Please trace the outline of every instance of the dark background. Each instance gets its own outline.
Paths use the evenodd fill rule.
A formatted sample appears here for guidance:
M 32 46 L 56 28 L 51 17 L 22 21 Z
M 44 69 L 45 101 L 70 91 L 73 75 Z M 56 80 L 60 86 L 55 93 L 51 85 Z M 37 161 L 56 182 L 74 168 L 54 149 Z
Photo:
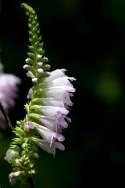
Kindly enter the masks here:
M 41 151 L 41 156 L 37 166 L 37 173 L 35 177 L 35 187 L 44 188 L 67 188 L 88 187 L 93 186 L 100 187 L 109 185 L 113 187 L 114 185 L 121 187 L 125 185 L 125 133 L 124 129 L 125 123 L 125 35 L 125 0 L 34 0 L 25 2 L 30 4 L 36 11 L 38 15 L 46 53 L 46 55 L 49 59 L 53 70 L 57 68 L 67 68 L 69 76 L 74 76 L 77 80 L 74 84 L 76 91 L 75 95 L 73 99 L 74 105 L 71 111 L 70 115 L 72 122 L 64 133 L 66 139 L 65 143 L 66 149 L 64 152 L 58 152 L 55 159 L 46 153 Z M 0 31 L 0 38 L 2 62 L 5 67 L 5 71 L 11 73 L 15 74 L 22 79 L 22 84 L 20 88 L 19 95 L 16 106 L 10 114 L 11 121 L 15 124 L 16 119 L 22 119 L 25 114 L 23 106 L 26 102 L 26 95 L 31 84 L 27 78 L 25 72 L 22 68 L 26 55 L 28 41 L 27 20 L 23 10 L 20 7 L 21 0 L 3 0 L 1 4 Z M 0 180 L 1 188 L 10 188 L 7 177 L 11 169 L 3 159 L 3 157 L 8 146 L 9 141 L 12 136 L 7 130 L 1 130 L 0 143 Z M 19 187 L 17 184 L 15 187 Z

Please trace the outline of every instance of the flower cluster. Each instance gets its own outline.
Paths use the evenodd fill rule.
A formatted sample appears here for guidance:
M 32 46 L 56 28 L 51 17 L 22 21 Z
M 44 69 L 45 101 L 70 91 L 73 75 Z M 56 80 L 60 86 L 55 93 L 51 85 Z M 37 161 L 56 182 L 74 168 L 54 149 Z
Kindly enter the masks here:
M 71 120 L 67 116 L 69 112 L 70 108 L 73 104 L 70 98 L 72 97 L 75 90 L 71 82 L 76 79 L 72 77 L 69 77 L 65 74 L 66 70 L 64 69 L 57 69 L 53 71 L 50 71 L 50 65 L 46 63 L 48 62 L 48 58 L 44 56 L 43 43 L 41 39 L 38 20 L 35 11 L 27 4 L 23 3 L 22 6 L 25 10 L 28 16 L 29 36 L 30 46 L 29 44 L 28 58 L 26 59 L 26 63 L 23 67 L 27 72 L 27 76 L 31 78 L 32 82 L 32 87 L 29 91 L 27 96 L 28 102 L 25 106 L 26 111 L 26 115 L 23 121 L 18 121 L 15 129 L 14 130 L 15 137 L 12 141 L 9 149 L 6 153 L 5 159 L 11 164 L 13 169 L 9 176 L 11 183 L 15 183 L 17 178 L 21 180 L 26 178 L 31 175 L 35 174 L 35 169 L 34 165 L 35 163 L 35 159 L 39 157 L 38 152 L 38 146 L 47 152 L 51 154 L 55 155 L 57 149 L 64 151 L 65 147 L 62 143 L 65 139 L 62 134 L 62 130 L 68 126 L 68 124 Z
M 76 80 L 74 79 L 76 78 L 66 76 L 65 73 L 66 69 L 58 69 L 51 72 L 49 72 L 49 76 L 45 78 L 44 79 L 42 83 L 40 83 L 41 85 L 37 91 L 37 95 L 33 100 L 32 110 L 36 110 L 36 111 L 30 114 L 29 115 L 29 116 L 31 120 L 30 121 L 26 121 L 25 125 L 24 125 L 27 130 L 35 128 L 39 134 L 41 138 L 37 138 L 36 140 L 38 144 L 41 148 L 49 153 L 55 154 L 56 147 L 57 148 L 64 151 L 64 146 L 61 142 L 65 141 L 64 140 L 64 136 L 62 136 L 62 129 L 67 128 L 69 120 L 70 122 L 71 120 L 67 116 L 67 115 L 69 111 L 69 106 L 72 106 L 73 103 L 71 102 L 70 98 L 75 90 L 73 86 L 70 81 Z M 32 89 L 30 89 L 28 97 L 32 97 Z M 42 91 L 46 91 L 45 93 Z
M 20 79 L 17 77 L 11 74 L 7 74 L 3 73 L 3 66 L 4 65 L 0 64 L 0 102 L 3 107 L 6 111 L 8 114 L 9 109 L 13 107 L 15 103 L 15 100 L 17 96 L 17 85 L 21 83 Z M 5 120 L 3 115 L 0 111 L 0 120 L 1 122 L 0 127 L 5 127 Z

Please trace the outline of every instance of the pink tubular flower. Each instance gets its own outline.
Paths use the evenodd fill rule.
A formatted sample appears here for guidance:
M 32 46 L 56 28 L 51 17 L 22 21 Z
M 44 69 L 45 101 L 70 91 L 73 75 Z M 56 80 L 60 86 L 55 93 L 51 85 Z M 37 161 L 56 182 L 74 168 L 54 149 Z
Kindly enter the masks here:
M 40 117 L 40 124 L 39 124 L 35 127 L 37 131 L 41 138 L 37 138 L 37 143 L 41 148 L 49 153 L 54 154 L 55 154 L 57 148 L 63 151 L 65 149 L 64 144 L 60 143 L 64 141 L 64 137 L 62 135 L 62 129 L 67 128 L 68 126 L 68 122 L 72 121 L 67 116 L 69 112 L 69 107 L 73 105 L 73 104 L 70 98 L 73 94 L 75 90 L 71 82 L 75 80 L 76 79 L 72 77 L 68 77 L 65 73 L 66 69 L 58 69 L 51 72 L 49 72 L 49 76 L 45 78 L 42 84 L 43 85 L 45 90 L 46 90 L 45 94 L 42 93 L 43 89 L 41 91 L 42 101 L 43 101 L 41 106 L 37 105 L 33 107 L 35 108 L 36 107 L 41 109 L 38 117 Z M 28 98 L 32 96 L 32 90 L 30 89 L 28 96 Z

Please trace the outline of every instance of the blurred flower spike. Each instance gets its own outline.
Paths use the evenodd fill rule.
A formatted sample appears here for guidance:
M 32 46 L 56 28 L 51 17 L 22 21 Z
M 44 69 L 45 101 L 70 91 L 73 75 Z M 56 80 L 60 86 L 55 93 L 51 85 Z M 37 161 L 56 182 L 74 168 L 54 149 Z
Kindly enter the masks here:
M 17 97 L 17 93 L 18 89 L 17 85 L 21 83 L 21 80 L 17 77 L 11 74 L 7 74 L 3 72 L 3 66 L 4 65 L 0 64 L 0 102 L 5 111 L 8 113 L 10 109 L 14 106 L 15 102 L 15 100 Z M 0 127 L 4 128 L 6 127 L 6 123 L 5 118 L 2 112 L 0 110 Z

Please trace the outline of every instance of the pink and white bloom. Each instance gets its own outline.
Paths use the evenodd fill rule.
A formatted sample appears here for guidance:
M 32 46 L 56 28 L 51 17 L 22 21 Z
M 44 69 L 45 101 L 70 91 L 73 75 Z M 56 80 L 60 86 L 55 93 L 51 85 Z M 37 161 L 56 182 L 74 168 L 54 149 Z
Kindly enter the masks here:
M 54 154 L 55 154 L 57 148 L 63 151 L 65 148 L 63 144 L 62 143 L 65 139 L 62 134 L 63 129 L 68 127 L 68 124 L 71 120 L 67 116 L 69 112 L 69 107 L 73 105 L 73 104 L 70 98 L 72 97 L 75 90 L 71 82 L 75 80 L 76 79 L 72 77 L 68 77 L 65 73 L 66 69 L 58 69 L 51 72 L 49 72 L 49 76 L 45 78 L 42 84 L 46 90 L 45 95 L 42 92 L 42 87 L 41 89 L 42 103 L 40 107 L 41 111 L 40 112 L 40 123 L 39 125 L 35 127 L 37 131 L 41 138 L 37 138 L 37 143 L 41 148 L 49 153 Z M 29 99 L 32 95 L 32 90 L 30 89 L 28 96 Z

